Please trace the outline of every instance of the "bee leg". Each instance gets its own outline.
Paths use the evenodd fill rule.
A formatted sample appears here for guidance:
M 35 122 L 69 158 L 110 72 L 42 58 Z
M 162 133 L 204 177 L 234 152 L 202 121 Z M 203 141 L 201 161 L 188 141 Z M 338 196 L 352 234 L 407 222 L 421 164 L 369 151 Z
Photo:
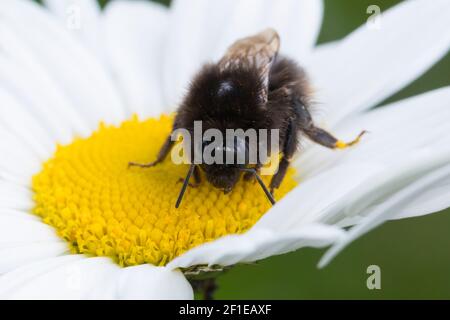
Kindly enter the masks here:
M 345 142 L 334 137 L 334 136 L 323 129 L 319 128 L 314 125 L 313 120 L 310 113 L 306 107 L 302 104 L 300 100 L 296 100 L 294 104 L 295 104 L 295 108 L 300 125 L 302 131 L 313 141 L 325 147 L 332 149 L 344 149 L 352 146 L 356 144 L 360 141 L 361 137 L 367 133 L 367 131 L 362 131 L 354 140 L 349 142 Z
M 283 156 L 280 162 L 277 173 L 273 176 L 269 187 L 272 194 L 275 189 L 278 189 L 284 179 L 291 160 L 295 153 L 297 149 L 298 141 L 298 122 L 291 119 L 288 125 L 286 133 L 286 137 L 282 152 L 283 152 Z
M 199 186 L 201 182 L 201 178 L 200 171 L 198 166 L 196 166 L 194 170 L 194 179 L 195 183 L 194 186 L 197 187 Z
M 289 160 L 285 157 L 283 157 L 280 162 L 279 167 L 277 172 L 273 177 L 270 184 L 269 188 L 271 193 L 273 194 L 275 189 L 278 189 L 280 186 L 285 177 L 288 168 L 290 164 L 290 160 Z
M 159 152 L 156 160 L 147 164 L 143 164 L 139 163 L 131 162 L 128 165 L 128 167 L 133 167 L 148 168 L 153 167 L 160 163 L 164 161 L 171 149 L 174 143 L 174 140 L 173 142 L 170 135 L 169 135 Z
M 362 131 L 354 140 L 349 142 L 345 142 L 336 138 L 331 134 L 324 130 L 313 126 L 304 131 L 307 136 L 313 141 L 321 145 L 331 149 L 344 149 L 352 146 L 356 144 L 360 141 L 361 137 L 367 133 L 367 131 Z

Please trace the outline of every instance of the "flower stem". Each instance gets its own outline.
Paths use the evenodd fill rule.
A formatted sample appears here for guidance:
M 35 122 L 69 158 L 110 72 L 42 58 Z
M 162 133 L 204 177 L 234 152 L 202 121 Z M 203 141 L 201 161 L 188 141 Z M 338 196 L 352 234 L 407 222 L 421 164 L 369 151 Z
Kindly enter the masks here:
M 214 295 L 218 287 L 216 280 L 216 278 L 209 278 L 207 279 L 190 281 L 193 287 L 195 292 L 202 295 L 204 300 L 214 300 Z

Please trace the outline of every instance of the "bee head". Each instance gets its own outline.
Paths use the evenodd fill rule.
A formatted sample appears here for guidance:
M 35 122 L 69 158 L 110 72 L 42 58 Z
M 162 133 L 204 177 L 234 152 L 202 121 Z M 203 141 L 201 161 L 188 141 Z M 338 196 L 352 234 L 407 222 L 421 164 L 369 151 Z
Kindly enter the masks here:
M 214 187 L 221 189 L 226 193 L 230 192 L 239 180 L 243 168 L 247 167 L 249 160 L 249 150 L 247 141 L 239 137 L 234 137 L 232 143 L 226 143 L 217 145 L 215 142 L 203 141 L 203 161 L 202 168 L 206 174 L 207 179 Z
M 238 182 L 240 178 L 242 171 L 237 167 L 224 164 L 225 165 L 201 165 L 204 171 L 208 182 L 212 184 L 216 188 L 222 190 L 226 194 L 230 193 L 234 187 Z

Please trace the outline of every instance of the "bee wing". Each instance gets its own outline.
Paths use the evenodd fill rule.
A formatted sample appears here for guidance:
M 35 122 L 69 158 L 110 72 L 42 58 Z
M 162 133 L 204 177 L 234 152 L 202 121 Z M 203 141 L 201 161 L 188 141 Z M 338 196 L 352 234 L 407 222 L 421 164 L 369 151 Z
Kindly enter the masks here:
M 243 65 L 247 65 L 258 69 L 266 87 L 268 87 L 270 69 L 280 49 L 280 38 L 277 32 L 273 29 L 267 29 L 255 35 L 238 40 L 228 49 L 225 55 L 219 62 L 219 67 L 223 70 L 231 68 L 238 68 Z

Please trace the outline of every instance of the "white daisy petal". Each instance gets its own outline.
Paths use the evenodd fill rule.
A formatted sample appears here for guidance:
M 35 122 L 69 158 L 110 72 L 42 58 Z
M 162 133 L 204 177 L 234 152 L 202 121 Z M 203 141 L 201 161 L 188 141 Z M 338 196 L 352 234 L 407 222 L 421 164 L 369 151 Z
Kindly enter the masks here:
M 193 289 L 189 283 L 180 271 L 173 271 L 166 267 L 156 267 L 149 265 L 139 265 L 141 266 L 129 267 L 121 270 L 120 276 L 118 280 L 117 291 L 119 299 L 125 299 L 140 300 L 144 299 L 159 300 L 189 300 L 193 299 Z
M 5 299 L 54 299 L 58 300 L 65 299 L 69 300 L 94 298 L 99 299 L 115 299 L 115 287 L 114 278 L 118 276 L 119 271 L 119 267 L 112 262 L 110 258 L 88 258 L 80 256 L 72 255 L 70 256 L 78 259 L 69 259 L 65 256 L 55 258 L 29 265 L 25 268 L 19 269 L 0 277 L 1 296 Z M 36 268 L 37 272 L 30 270 L 30 267 Z
M 114 84 L 101 64 L 90 53 L 53 19 L 51 15 L 32 2 L 21 0 L 15 1 L 1 1 L 0 6 L 2 17 L 18 37 L 31 48 L 32 52 L 47 69 L 49 74 L 62 86 L 64 91 L 78 108 L 79 112 L 84 116 L 85 120 L 93 126 L 101 120 L 114 123 L 124 119 L 124 109 Z
M 269 25 L 277 30 L 281 37 L 282 45 L 281 52 L 299 61 L 307 58 L 315 45 L 321 29 L 324 8 L 322 0 L 280 0 L 278 1 L 273 1 L 271 5 L 268 21 Z
M 164 81 L 166 94 L 169 104 L 176 105 L 180 100 L 193 76 L 205 62 L 214 61 L 220 58 L 224 53 L 228 46 L 238 39 L 260 31 L 268 27 L 276 28 L 280 33 L 283 43 L 283 52 L 298 58 L 303 57 L 312 49 L 320 30 L 323 11 L 323 5 L 321 0 L 285 0 L 281 1 L 259 0 L 238 1 L 224 0 L 217 1 L 197 0 L 193 1 L 179 0 L 173 3 L 169 38 L 166 50 Z
M 51 138 L 51 134 L 31 116 L 30 112 L 25 111 L 25 108 L 12 96 L 2 89 L 0 87 L 0 125 L 12 133 L 26 143 L 37 155 L 43 159 L 47 158 L 53 151 L 55 147 Z
M 424 167 L 420 170 L 411 170 L 411 166 L 421 166 L 431 165 L 437 161 L 441 161 L 441 165 L 450 160 L 444 157 L 450 152 L 450 137 L 446 133 L 450 131 L 450 124 L 447 120 L 450 116 L 450 110 L 448 106 L 450 99 L 450 86 L 399 102 L 357 117 L 343 124 L 341 129 L 345 132 L 345 128 L 353 128 L 357 125 L 369 129 L 372 133 L 358 145 L 343 152 L 334 152 L 318 148 L 308 153 L 305 158 L 301 157 L 295 165 L 302 171 L 307 173 L 302 176 L 306 181 L 293 192 L 300 198 L 301 188 L 308 188 L 312 185 L 310 194 L 314 194 L 313 188 L 317 188 L 317 195 L 327 194 L 324 200 L 326 210 L 316 211 L 307 208 L 308 215 L 302 215 L 301 222 L 305 219 L 317 219 L 331 223 L 337 223 L 341 219 L 364 213 L 365 208 L 358 208 L 360 211 L 346 209 L 339 212 L 337 208 L 342 208 L 342 204 L 351 203 L 358 200 L 361 186 L 372 186 L 371 197 L 380 201 L 403 188 L 411 181 L 440 168 L 438 167 Z M 424 213 L 431 213 L 433 208 L 444 209 L 447 204 L 437 193 L 430 190 L 429 196 L 433 198 L 421 207 Z M 393 189 L 382 188 L 378 191 L 376 183 L 380 176 L 388 178 Z M 298 218 L 293 217 L 283 217 L 283 222 L 290 223 Z M 443 180 L 441 185 L 436 186 L 444 193 L 446 184 Z M 326 184 L 327 179 L 332 182 L 332 188 L 339 191 L 332 191 Z M 439 200 L 436 207 L 432 207 L 433 199 Z M 415 215 L 419 214 L 419 207 L 411 213 Z M 287 200 L 292 202 L 292 196 L 288 195 Z M 388 195 L 384 192 L 389 189 Z M 410 176 L 404 176 L 408 172 Z
M 357 216 L 364 216 L 371 215 L 371 213 L 378 204 L 388 202 L 398 194 L 402 194 L 414 183 L 423 179 L 427 180 L 429 176 L 433 177 L 435 172 L 439 172 L 450 160 L 450 150 L 445 150 L 432 157 L 425 153 L 412 157 L 410 161 L 390 165 L 389 168 L 384 170 L 377 175 L 373 175 L 370 180 L 355 187 L 353 191 L 343 198 L 321 218 L 335 223 L 340 219 Z M 395 217 L 398 211 L 389 213 Z M 422 191 L 426 190 L 425 187 Z
M 26 69 L 18 64 L 5 58 L 0 55 L 0 80 L 1 86 L 5 89 L 18 100 L 29 108 L 29 112 L 48 127 L 55 140 L 62 143 L 67 143 L 71 141 L 74 133 L 83 133 L 87 131 L 81 122 L 76 120 L 80 118 L 69 109 L 64 110 L 59 106 L 54 104 L 50 96 L 48 95 L 49 91 L 45 89 L 38 79 Z
M 51 227 L 39 221 L 35 221 L 18 216 L 4 215 L 0 215 L 0 245 L 2 248 L 9 247 L 16 245 L 29 244 L 40 242 L 60 242 L 60 238 L 56 234 L 55 230 Z
M 104 58 L 104 48 L 102 45 L 101 28 L 100 24 L 101 8 L 96 0 L 44 0 L 45 5 L 57 16 L 69 31 L 79 37 L 85 44 L 89 48 L 98 55 L 99 59 Z
M 250 0 L 246 1 L 238 1 L 231 16 L 228 19 L 227 26 L 216 52 L 217 57 L 221 57 L 229 46 L 237 40 L 259 32 L 266 28 L 271 27 L 271 25 L 268 19 L 270 15 L 270 11 L 269 9 L 272 3 L 272 0 Z
M 34 88 L 38 87 L 39 91 L 39 100 L 45 99 L 45 106 L 38 110 L 38 119 L 47 126 L 47 121 L 51 122 L 53 117 L 57 114 L 60 124 L 72 129 L 81 134 L 86 133 L 88 128 L 80 117 L 77 109 L 63 91 L 62 86 L 51 77 L 45 67 L 41 64 L 31 48 L 23 42 L 17 34 L 6 21 L 0 20 L 0 40 L 2 63 L 6 63 L 8 72 L 16 72 L 21 74 L 11 77 L 7 77 L 5 81 L 4 87 L 10 87 L 14 84 L 20 86 L 14 90 L 15 94 L 20 96 L 22 104 L 29 105 L 30 101 L 23 101 L 24 99 L 31 100 L 35 99 L 25 98 L 34 92 Z M 12 80 L 18 77 L 25 77 L 25 80 L 16 80 L 11 84 Z M 51 124 L 47 130 L 52 130 L 53 123 Z M 45 116 L 49 109 L 52 114 Z M 67 110 L 63 113 L 61 111 L 62 107 Z M 53 137 L 53 140 L 60 139 L 57 137 Z M 34 81 L 30 85 L 30 79 Z M 12 106 L 7 109 L 14 109 Z
M 450 207 L 450 179 L 448 176 L 434 182 L 432 186 L 429 186 L 418 194 L 407 202 L 392 219 L 400 219 L 420 216 L 433 213 L 438 212 Z
M 268 228 L 254 227 L 249 231 L 241 235 L 229 235 L 209 243 L 206 243 L 190 250 L 184 254 L 176 258 L 167 265 L 168 268 L 188 267 L 194 265 L 217 265 L 226 266 L 235 264 L 241 262 L 249 262 L 263 259 L 273 255 L 280 254 L 295 250 L 301 247 L 325 247 L 335 242 L 343 236 L 343 231 L 336 227 L 317 224 L 307 224 L 297 229 L 293 228 L 285 232 L 277 232 Z
M 29 186 L 30 182 L 30 177 L 34 174 L 39 171 L 41 163 L 37 155 L 22 141 L 16 136 L 1 126 L 0 127 L 0 135 L 2 138 L 0 141 L 0 151 L 2 155 L 0 158 L 0 180 L 17 183 L 18 185 L 25 186 Z
M 343 139 L 351 139 L 364 129 L 370 131 L 358 145 L 343 151 L 332 151 L 316 145 L 312 146 L 302 154 L 294 164 L 303 174 L 301 178 L 305 179 L 334 166 L 337 164 L 374 163 L 387 167 L 394 163 L 407 162 L 410 157 L 419 152 L 427 152 L 432 156 L 434 152 L 449 148 L 448 135 L 450 124 L 446 119 L 450 118 L 450 109 L 448 105 L 450 101 L 450 87 L 445 87 L 382 107 L 360 116 L 354 117 L 341 124 L 332 132 Z
M 103 19 L 105 29 L 107 50 L 115 75 L 123 90 L 128 108 L 142 116 L 156 116 L 164 112 L 164 106 L 162 92 L 162 72 L 161 61 L 164 57 L 162 51 L 169 14 L 166 8 L 157 4 L 141 1 L 114 1 L 107 6 Z
M 354 112 L 372 107 L 390 96 L 417 78 L 444 55 L 448 52 L 450 45 L 450 33 L 443 30 L 450 30 L 450 2 L 443 0 L 433 1 L 432 5 L 425 0 L 405 1 L 386 12 L 382 17 L 380 30 L 374 30 L 363 26 L 337 44 L 333 50 L 327 50 L 328 54 L 321 54 L 307 66 L 318 90 L 318 101 L 328 103 L 320 109 L 326 112 L 326 122 L 334 124 Z
M 85 257 L 81 255 L 68 255 L 60 257 L 51 258 L 40 261 L 34 263 L 26 264 L 12 271 L 0 276 L 0 299 L 12 299 L 16 298 L 11 293 L 19 291 L 22 286 L 27 284 L 35 278 L 40 276 L 56 268 L 69 265 Z
M 387 199 L 383 199 L 381 203 L 371 208 L 365 218 L 348 232 L 347 236 L 338 242 L 324 255 L 319 264 L 320 267 L 327 265 L 343 248 L 363 234 L 364 234 L 383 223 L 385 221 L 395 217 L 397 212 L 401 211 L 406 206 L 410 203 L 411 199 L 421 195 L 423 191 L 433 187 L 437 183 L 444 181 L 450 181 L 450 165 L 446 165 L 424 176 L 424 177 L 411 182 L 403 189 L 396 193 L 392 193 Z M 355 202 L 352 206 L 362 206 L 366 207 L 374 202 L 379 203 L 376 199 L 373 198 L 372 191 L 368 188 L 362 188 L 364 191 L 360 197 L 362 204 Z M 385 179 L 385 184 L 380 184 L 380 188 L 386 190 L 384 187 L 392 184 L 392 181 L 386 181 L 390 178 Z M 441 163 L 447 163 L 450 158 L 450 152 L 449 152 Z M 414 174 L 418 169 L 414 168 Z M 447 207 L 450 203 L 450 201 L 447 201 Z M 424 164 L 417 164 L 420 166 Z
M 300 184 L 280 201 L 258 221 L 255 227 L 270 228 L 281 233 L 287 232 L 292 228 L 298 228 L 306 224 L 318 221 L 324 221 L 329 222 L 325 218 L 327 213 L 337 205 L 348 195 L 353 193 L 355 188 L 364 181 L 369 181 L 372 176 L 382 171 L 383 167 L 376 163 L 369 163 L 356 163 L 348 165 L 338 165 L 312 177 L 304 180 L 300 180 Z
M 8 217 L 13 217 L 21 218 L 34 221 L 41 222 L 40 218 L 37 216 L 33 214 L 30 214 L 30 212 L 25 210 L 15 209 L 1 208 L 0 211 L 0 215 Z
M 193 297 L 192 289 L 186 279 L 178 272 L 151 266 L 142 266 L 122 269 L 108 258 L 89 258 L 73 255 L 50 259 L 29 265 L 4 275 L 0 279 L 0 297 L 10 299 L 129 299 L 185 299 Z
M 239 1 L 235 0 L 220 0 L 216 1 L 200 0 L 177 0 L 172 2 L 170 13 L 170 23 L 168 33 L 168 38 L 164 53 L 164 89 L 167 105 L 174 107 L 177 105 L 185 92 L 192 77 L 197 72 L 202 65 L 215 57 L 214 53 L 224 32 L 224 28 L 228 23 L 229 16 L 233 13 Z
M 216 58 L 222 56 L 228 46 L 238 39 L 259 32 L 267 27 L 275 28 L 280 34 L 282 43 L 281 48 L 281 52 L 290 56 L 298 60 L 302 60 L 309 56 L 310 52 L 315 44 L 321 28 L 323 13 L 323 0 L 285 0 L 278 1 L 264 0 L 252 0 L 250 1 L 239 1 L 235 8 L 234 12 L 228 20 L 227 28 L 219 45 L 216 50 Z
M 344 237 L 345 232 L 341 229 L 334 226 L 330 226 L 322 224 L 306 224 L 297 231 L 295 227 L 286 232 L 281 235 L 276 232 L 270 232 L 275 236 L 271 239 L 262 239 L 261 243 L 258 243 L 256 250 L 244 260 L 247 262 L 258 261 L 272 256 L 286 253 L 297 250 L 304 247 L 310 247 L 319 248 L 326 247 L 338 241 Z M 254 230 L 260 230 L 260 228 L 255 226 Z
M 0 256 L 2 257 L 0 260 L 0 275 L 13 270 L 23 265 L 37 261 L 66 254 L 69 252 L 67 243 L 61 241 L 59 242 L 44 242 L 13 246 L 3 247 L 0 244 Z
M 0 208 L 5 209 L 28 210 L 32 209 L 33 205 L 32 196 L 30 190 L 24 187 L 6 181 L 0 180 Z

